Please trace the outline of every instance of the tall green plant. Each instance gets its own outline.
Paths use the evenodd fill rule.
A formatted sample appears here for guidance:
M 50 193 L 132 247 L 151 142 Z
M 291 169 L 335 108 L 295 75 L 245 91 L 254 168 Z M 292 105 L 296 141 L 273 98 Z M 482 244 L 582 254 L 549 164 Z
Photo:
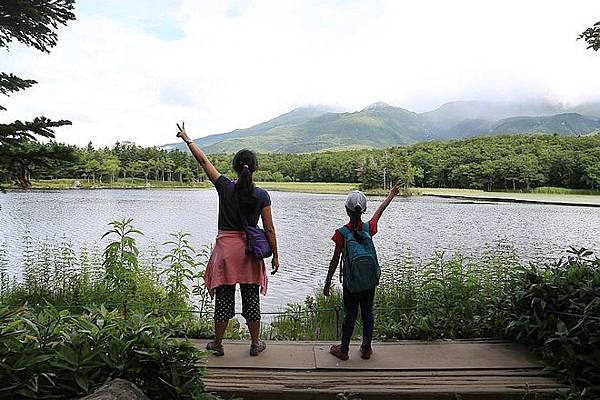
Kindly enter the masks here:
M 212 246 L 208 245 L 202 248 L 196 255 L 198 260 L 196 266 L 196 272 L 192 278 L 192 293 L 195 297 L 195 303 L 199 310 L 200 315 L 204 316 L 213 310 L 213 303 L 205 284 L 204 279 L 205 270 L 212 250 Z
M 9 279 L 8 262 L 8 258 L 6 246 L 6 242 L 0 241 L 0 299 L 9 289 Z
M 133 235 L 142 235 L 142 232 L 132 226 L 132 219 L 122 219 L 124 220 L 110 222 L 109 225 L 112 228 L 103 235 L 101 239 L 108 238 L 113 240 L 105 247 L 103 255 L 104 256 L 103 265 L 105 273 L 105 280 L 109 288 L 120 291 L 124 293 L 130 293 L 134 291 L 137 283 L 136 279 L 139 275 L 139 250 L 135 239 Z
M 36 271 L 34 265 L 34 252 L 31 234 L 29 231 L 26 231 L 23 238 L 23 269 L 25 285 L 31 290 L 35 290 L 38 286 L 38 281 L 36 278 Z
M 190 235 L 189 233 L 179 232 L 170 234 L 173 239 L 163 243 L 164 246 L 170 246 L 170 250 L 162 259 L 163 262 L 167 262 L 167 267 L 160 273 L 166 276 L 165 284 L 168 298 L 175 304 L 184 305 L 188 303 L 190 295 L 190 290 L 188 284 L 193 279 L 195 267 L 198 265 L 194 259 L 195 251 L 188 239 Z

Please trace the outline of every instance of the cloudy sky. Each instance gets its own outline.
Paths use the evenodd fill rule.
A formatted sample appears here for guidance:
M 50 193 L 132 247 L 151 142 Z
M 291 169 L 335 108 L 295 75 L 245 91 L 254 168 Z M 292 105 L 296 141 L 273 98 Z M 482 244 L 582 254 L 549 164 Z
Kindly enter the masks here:
M 246 127 L 306 104 L 323 104 L 346 110 L 358 110 L 378 100 L 417 111 L 428 111 L 447 101 L 474 99 L 501 100 L 544 97 L 571 104 L 600 99 L 600 54 L 585 49 L 584 43 L 575 40 L 580 32 L 600 19 L 600 0 L 525 0 L 423 0 L 415 1 L 385 0 L 214 0 L 77 0 L 77 20 L 59 30 L 59 44 L 48 56 L 17 44 L 1 57 L 1 70 L 40 81 L 36 87 L 1 100 L 10 110 L 1 114 L 2 120 L 27 119 L 42 115 L 56 119 L 71 119 L 74 126 L 59 129 L 57 139 L 82 146 L 91 140 L 97 147 L 128 139 L 142 145 L 158 145 L 174 141 L 174 122 L 184 120 L 193 138 Z

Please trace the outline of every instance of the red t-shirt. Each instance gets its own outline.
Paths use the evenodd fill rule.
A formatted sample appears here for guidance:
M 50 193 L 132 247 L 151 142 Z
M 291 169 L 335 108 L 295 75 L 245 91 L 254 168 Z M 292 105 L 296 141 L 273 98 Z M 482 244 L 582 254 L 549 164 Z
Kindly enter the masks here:
M 331 238 L 331 240 L 335 242 L 336 246 L 336 248 L 341 247 L 342 247 L 344 243 L 344 239 L 342 235 L 340 234 L 338 230 L 336 230 L 334 234 Z M 369 226 L 369 233 L 372 237 L 373 236 L 377 233 L 377 226 L 378 220 L 374 217 L 368 222 Z M 351 223 L 349 223 L 345 225 L 345 226 L 350 229 L 354 229 L 354 225 Z M 363 222 L 360 222 L 361 226 L 362 226 Z

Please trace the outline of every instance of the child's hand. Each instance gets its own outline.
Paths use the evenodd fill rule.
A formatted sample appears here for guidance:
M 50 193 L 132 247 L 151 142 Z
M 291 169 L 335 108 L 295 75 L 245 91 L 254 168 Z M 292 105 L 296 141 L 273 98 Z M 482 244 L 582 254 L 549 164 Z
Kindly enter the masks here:
M 399 179 L 391 189 L 389 193 L 391 196 L 395 196 L 398 195 L 399 192 L 401 187 L 404 183 L 402 179 Z
M 324 296 L 328 297 L 329 296 L 331 295 L 331 283 L 330 281 L 326 281 L 325 284 L 323 291 Z

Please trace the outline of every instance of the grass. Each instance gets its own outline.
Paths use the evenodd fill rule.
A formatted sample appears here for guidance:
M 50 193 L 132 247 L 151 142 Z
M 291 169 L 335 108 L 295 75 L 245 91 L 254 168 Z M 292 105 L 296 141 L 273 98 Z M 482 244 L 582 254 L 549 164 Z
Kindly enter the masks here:
M 360 183 L 345 183 L 323 182 L 258 182 L 257 185 L 264 189 L 278 191 L 323 194 L 346 194 L 351 191 L 360 189 Z M 375 196 L 381 196 L 385 195 L 389 192 L 382 188 L 374 188 L 363 190 L 364 194 Z M 413 192 L 411 188 L 411 195 Z
M 133 227 L 131 220 L 111 221 L 109 231 L 101 238 L 109 242 L 102 252 L 98 247 L 74 249 L 69 241 L 44 240 L 36 242 L 26 233 L 22 240 L 23 255 L 22 262 L 10 268 L 6 244 L 0 239 L 0 306 L 16 308 L 26 304 L 33 309 L 43 308 L 49 305 L 78 314 L 90 307 L 102 305 L 120 309 L 124 315 L 134 312 L 143 313 L 162 320 L 181 336 L 198 337 L 209 337 L 213 334 L 212 311 L 212 302 L 204 285 L 203 276 L 210 250 L 207 246 L 197 251 L 189 245 L 187 233 L 171 233 L 171 240 L 160 245 L 152 245 L 146 249 L 139 249 L 136 240 L 142 233 Z M 240 325 L 234 323 L 228 328 L 227 337 L 234 339 L 245 337 L 245 332 L 240 331 Z M 10 276 L 10 269 L 23 272 L 20 279 Z
M 134 189 L 157 188 L 167 188 L 171 189 L 182 188 L 206 188 L 210 187 L 210 182 L 189 182 L 150 180 L 148 188 L 144 179 L 138 178 L 120 178 L 112 182 L 103 182 L 72 179 L 31 180 L 32 185 L 32 189 L 71 189 L 75 188 L 75 183 L 80 182 L 79 188 L 84 189 Z
M 334 183 L 312 182 L 260 182 L 256 184 L 265 189 L 270 190 L 290 192 L 316 193 L 327 194 L 345 194 L 358 188 L 358 184 L 354 183 Z
M 595 195 L 600 199 L 600 190 L 573 189 L 554 187 L 541 187 L 535 188 L 528 192 L 507 190 L 490 192 L 474 189 L 444 188 L 421 188 L 415 187 L 410 189 L 410 194 L 414 195 L 431 194 L 492 197 L 515 197 L 527 199 L 553 199 L 588 201 Z M 167 189 L 197 189 L 210 188 L 211 184 L 207 181 L 201 182 L 193 182 L 163 181 L 149 180 L 147 187 L 145 180 L 140 178 L 118 178 L 113 183 L 107 182 L 91 182 L 84 179 L 80 180 L 72 179 L 32 180 L 32 189 L 73 189 L 77 180 L 80 184 L 80 189 L 146 189 L 150 188 Z M 353 190 L 359 189 L 360 183 L 316 182 L 257 182 L 257 185 L 267 190 L 290 192 L 322 194 L 345 194 Z M 387 194 L 387 190 L 379 188 L 363 190 L 367 195 L 382 196 Z
M 590 195 L 588 196 L 600 195 L 600 191 L 596 190 L 578 189 L 573 189 L 558 187 L 536 187 L 527 192 L 525 191 L 499 190 L 495 191 L 486 191 L 475 189 L 443 188 L 411 188 L 417 194 L 429 193 L 434 194 L 449 194 L 466 195 L 489 196 L 508 195 L 517 196 L 546 195 Z
M 381 282 L 376 292 L 375 307 L 376 321 L 375 338 L 379 340 L 420 339 L 458 339 L 503 336 L 503 323 L 507 316 L 503 303 L 512 294 L 517 283 L 517 272 L 521 267 L 518 257 L 511 244 L 501 242 L 494 246 L 489 247 L 477 257 L 467 258 L 457 255 L 449 258 L 440 253 L 434 254 L 431 259 L 422 262 L 410 257 L 403 257 L 396 261 L 383 261 Z M 304 303 L 288 305 L 286 313 L 275 318 L 270 337 L 288 340 L 336 340 L 343 315 L 343 307 L 340 290 L 335 290 L 331 297 L 325 297 L 318 291 L 312 296 L 308 296 Z M 358 323 L 354 333 L 357 339 L 362 332 Z
M 534 189 L 533 188 L 532 193 L 547 194 L 553 194 L 574 195 L 600 195 L 600 190 L 578 189 L 571 189 L 559 187 L 538 187 Z

